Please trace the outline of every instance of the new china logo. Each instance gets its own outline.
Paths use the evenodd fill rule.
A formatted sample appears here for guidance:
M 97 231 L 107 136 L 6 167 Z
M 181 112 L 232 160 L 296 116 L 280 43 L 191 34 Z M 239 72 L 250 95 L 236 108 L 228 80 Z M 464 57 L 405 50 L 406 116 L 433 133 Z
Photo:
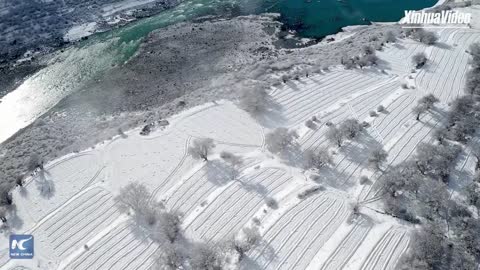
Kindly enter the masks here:
M 10 258 L 15 259 L 29 259 L 33 258 L 34 254 L 34 239 L 32 235 L 10 235 Z

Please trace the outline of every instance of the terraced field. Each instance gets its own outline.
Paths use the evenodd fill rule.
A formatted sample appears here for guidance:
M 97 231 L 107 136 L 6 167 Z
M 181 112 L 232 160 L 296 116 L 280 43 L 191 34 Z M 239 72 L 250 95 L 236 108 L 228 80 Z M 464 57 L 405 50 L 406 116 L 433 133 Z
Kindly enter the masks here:
M 34 233 L 44 253 L 42 258 L 61 269 L 155 269 L 153 259 L 163 249 L 129 223 L 128 215 L 119 213 L 114 199 L 120 188 L 133 181 L 143 182 L 151 191 L 150 201 L 161 203 L 168 209 L 181 212 L 182 230 L 188 238 L 212 243 L 224 240 L 255 224 L 262 235 L 262 242 L 248 253 L 240 269 L 394 269 L 401 255 L 408 249 L 410 227 L 376 212 L 362 209 L 362 213 L 354 213 L 354 206 L 382 207 L 378 202 L 382 195 L 382 171 L 374 171 L 365 164 L 371 149 L 382 147 L 388 152 L 387 166 L 396 165 L 411 157 L 419 143 L 431 141 L 434 128 L 444 124 L 448 103 L 461 94 L 467 68 L 468 56 L 465 51 L 469 44 L 480 39 L 480 34 L 464 29 L 450 29 L 439 32 L 440 39 L 438 46 L 425 46 L 411 40 L 402 40 L 395 44 L 389 44 L 378 55 L 387 64 L 384 69 L 345 70 L 340 67 L 271 88 L 271 98 L 278 106 L 279 117 L 267 126 L 229 101 L 217 101 L 182 113 L 169 119 L 170 124 L 145 136 L 138 135 L 138 130 L 129 131 L 124 138 L 118 137 L 95 148 L 48 164 L 44 173 L 30 177 L 24 188 L 15 190 L 14 197 L 18 204 L 18 215 L 24 222 L 18 231 Z M 297 157 L 307 150 L 317 150 L 326 146 L 333 155 L 332 164 L 318 171 L 318 179 L 308 177 L 314 173 L 301 169 L 296 159 L 270 153 L 266 147 L 266 134 L 279 125 L 298 131 L 294 152 Z M 356 141 L 347 141 L 339 148 L 331 145 L 326 138 L 327 123 L 339 124 L 349 117 L 367 123 Z M 208 154 L 208 162 L 194 159 L 187 150 L 195 139 L 211 137 L 217 146 Z M 416 120 L 411 110 L 420 98 L 427 93 L 434 93 L 441 101 L 437 107 Z M 472 174 L 476 159 L 467 151 L 456 169 L 454 183 L 460 186 L 465 174 Z M 229 151 L 241 156 L 243 163 L 235 174 L 219 155 L 223 151 Z M 412 73 L 411 55 L 423 51 L 429 56 L 429 63 L 425 68 Z M 42 197 L 38 190 L 38 180 L 53 180 L 55 191 L 51 197 Z M 7 258 L 1 250 L 0 257 L 2 270 L 19 266 Z M 361 185 L 357 182 L 362 175 L 368 175 L 373 184 Z M 316 128 L 307 128 L 304 121 L 317 117 Z M 386 108 L 376 116 L 370 115 L 380 104 Z M 272 200 L 276 202 L 275 208 L 266 203 Z M 401 87 L 405 81 L 412 87 Z

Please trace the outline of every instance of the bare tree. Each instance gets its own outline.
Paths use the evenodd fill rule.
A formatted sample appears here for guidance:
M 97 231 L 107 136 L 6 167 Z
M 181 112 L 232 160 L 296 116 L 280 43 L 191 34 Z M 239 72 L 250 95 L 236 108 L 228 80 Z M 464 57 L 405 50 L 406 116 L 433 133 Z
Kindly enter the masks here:
M 385 150 L 380 148 L 381 149 L 376 149 L 371 152 L 369 157 L 368 160 L 369 165 L 373 167 L 378 170 L 380 170 L 382 165 L 386 162 L 388 155 L 388 154 Z
M 5 183 L 0 183 L 0 206 L 3 205 L 11 205 L 13 202 L 12 196 L 10 190 L 10 186 Z
M 469 52 L 472 56 L 472 65 L 473 69 L 477 69 L 480 68 L 480 43 L 478 42 L 474 43 L 472 43 L 469 47 Z
M 307 150 L 305 151 L 303 155 L 304 163 L 304 168 L 307 169 L 314 168 L 319 169 L 322 167 L 332 163 L 332 158 L 328 151 L 328 149 L 320 149 L 319 151 Z
M 265 138 L 266 146 L 269 151 L 273 153 L 280 153 L 284 151 L 288 148 L 292 146 L 295 138 L 299 137 L 298 136 L 295 131 L 290 131 L 286 128 L 280 127 L 281 128 L 277 128 L 273 131 L 267 134 Z
M 433 137 L 442 145 L 447 137 L 447 131 L 443 128 L 438 128 L 434 130 Z
M 421 68 L 426 64 L 427 60 L 426 54 L 424 52 L 420 52 L 412 56 L 412 61 L 417 69 Z
M 30 171 L 33 171 L 37 169 L 38 168 L 43 169 L 43 161 L 40 156 L 36 153 L 33 153 L 30 157 L 27 165 L 27 169 Z
M 254 115 L 260 114 L 266 111 L 266 106 L 268 103 L 268 94 L 264 88 L 258 87 L 254 87 L 245 89 L 240 98 L 240 106 L 246 111 Z M 282 80 L 285 82 L 287 81 L 284 79 Z
M 361 124 L 357 120 L 353 118 L 348 118 L 350 119 L 347 119 L 339 125 L 339 128 L 341 132 L 342 132 L 347 139 L 354 139 L 362 129 L 362 128 Z
M 221 152 L 220 156 L 224 161 L 230 165 L 232 174 L 232 179 L 234 179 L 237 177 L 239 168 L 243 163 L 243 162 L 240 156 L 237 156 L 232 153 L 224 151 L 222 152 Z
M 419 121 L 420 121 L 420 116 L 425 113 L 428 109 L 427 108 L 424 104 L 417 104 L 412 110 L 413 112 L 416 116 L 416 120 Z
M 479 66 L 477 67 L 472 69 L 467 72 L 466 79 L 465 89 L 464 90 L 467 94 L 472 95 L 479 95 L 480 93 L 480 61 L 479 59 L 479 63 L 474 64 Z
M 119 194 L 115 198 L 116 203 L 117 201 L 117 206 L 121 212 L 126 213 L 131 212 L 129 211 L 141 212 L 145 209 L 150 207 L 149 199 L 151 194 L 148 190 L 146 186 L 137 182 L 131 182 L 124 187 L 120 189 Z
M 479 171 L 480 169 L 480 142 L 478 141 L 472 141 L 471 146 L 470 144 L 471 149 L 471 153 L 474 155 L 476 160 L 475 171 Z
M 387 31 L 385 35 L 385 42 L 390 43 L 392 43 L 396 41 L 396 37 L 394 33 L 392 32 L 394 31 Z
M 158 221 L 156 224 L 155 233 L 155 237 L 159 242 L 163 242 L 164 239 L 170 243 L 174 243 L 179 236 L 180 232 L 180 226 L 181 222 L 178 213 L 174 212 L 163 212 L 159 214 Z
M 343 142 L 345 139 L 345 134 L 338 128 L 334 126 L 330 126 L 326 134 L 326 138 L 333 144 L 339 146 L 337 147 L 341 147 Z
M 177 245 L 168 243 L 164 243 L 158 251 L 155 262 L 157 264 L 155 269 L 164 270 L 175 270 L 182 269 L 183 265 L 184 257 L 180 249 Z
M 436 145 L 425 143 L 420 143 L 417 147 L 415 160 L 418 170 L 424 175 L 430 175 L 433 177 L 439 177 L 442 181 L 446 183 L 448 181 L 448 177 L 450 173 L 452 162 L 458 155 L 461 151 L 459 145 L 449 144 Z
M 424 96 L 417 102 L 420 104 L 424 104 L 427 110 L 430 110 L 435 104 L 439 102 L 439 99 L 432 94 L 429 94 Z
M 209 153 L 215 146 L 213 139 L 209 138 L 205 138 L 201 139 L 195 139 L 192 146 L 189 146 L 188 152 L 192 155 L 193 158 L 198 159 L 203 159 L 204 161 L 208 161 L 208 155 Z
M 361 176 L 359 181 L 361 185 L 363 185 L 371 183 L 370 179 L 366 176 Z
M 257 228 L 243 228 L 242 233 L 239 238 L 235 238 L 231 240 L 231 244 L 233 248 L 237 253 L 239 257 L 239 261 L 241 261 L 244 257 L 246 253 L 247 252 L 260 242 L 261 238 L 260 234 Z
M 375 49 L 372 47 L 367 45 L 363 45 L 365 46 L 362 46 L 362 51 L 364 55 L 368 55 L 373 54 L 375 53 Z
M 219 252 L 217 248 L 214 245 L 202 243 L 197 243 L 199 244 L 195 244 L 191 251 L 190 260 L 190 265 L 193 270 L 222 270 L 222 265 Z
M 4 223 L 8 222 L 7 221 L 7 207 L 5 206 L 0 206 L 0 220 Z

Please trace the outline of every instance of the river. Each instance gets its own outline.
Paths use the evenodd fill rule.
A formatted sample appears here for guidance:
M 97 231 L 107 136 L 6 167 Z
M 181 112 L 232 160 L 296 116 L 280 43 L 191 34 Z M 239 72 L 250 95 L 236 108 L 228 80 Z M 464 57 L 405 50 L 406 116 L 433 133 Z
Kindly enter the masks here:
M 151 17 L 143 19 L 105 33 L 96 34 L 87 40 L 58 53 L 52 59 L 49 65 L 29 78 L 15 90 L 6 95 L 0 102 L 0 143 L 31 123 L 37 118 L 50 109 L 67 95 L 80 88 L 87 82 L 97 77 L 101 77 L 104 72 L 116 65 L 121 65 L 135 53 L 144 37 L 154 30 L 176 23 L 210 15 L 220 15 L 229 14 L 233 16 L 274 12 L 281 14 L 280 20 L 285 23 L 288 28 L 296 30 L 303 37 L 317 38 L 337 32 L 342 26 L 361 24 L 365 24 L 371 21 L 397 21 L 402 17 L 404 10 L 414 9 L 418 10 L 435 4 L 436 0 L 404 0 L 398 1 L 386 0 L 266 0 L 190 0 L 182 3 L 176 7 Z

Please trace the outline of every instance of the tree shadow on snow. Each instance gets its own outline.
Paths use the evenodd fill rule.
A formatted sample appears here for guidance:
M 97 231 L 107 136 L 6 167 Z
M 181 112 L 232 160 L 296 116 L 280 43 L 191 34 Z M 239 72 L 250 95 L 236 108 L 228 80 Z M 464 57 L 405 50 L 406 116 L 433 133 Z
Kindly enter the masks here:
M 270 98 L 267 102 L 266 106 L 266 111 L 257 115 L 253 116 L 263 127 L 270 128 L 275 128 L 279 126 L 284 126 L 287 121 L 283 114 L 281 106 L 276 102 Z
M 346 159 L 356 163 L 361 164 L 368 160 L 370 153 L 374 150 L 379 149 L 383 147 L 381 143 L 375 140 L 368 132 L 364 131 L 358 135 L 354 140 L 356 140 L 355 142 L 351 142 L 342 146 L 338 152 L 343 154 L 346 158 Z
M 208 161 L 204 169 L 206 173 L 206 177 L 208 181 L 209 181 L 215 185 L 220 186 L 222 186 L 226 184 L 231 181 L 232 181 L 232 168 L 223 162 L 219 160 L 212 160 Z
M 436 47 L 441 49 L 452 50 L 452 46 L 449 45 L 443 42 L 437 42 L 433 45 Z
M 470 171 L 466 170 L 462 167 L 463 168 L 459 168 L 455 167 L 456 168 L 452 168 L 452 170 L 450 174 L 448 186 L 452 189 L 455 190 L 460 190 L 464 188 L 469 184 L 472 183 L 472 179 L 474 176 Z M 457 159 L 462 161 L 466 159 L 467 155 L 463 150 L 459 155 Z
M 44 169 L 43 169 L 39 171 L 38 176 L 35 180 L 35 183 L 37 188 L 40 193 L 41 196 L 45 198 L 50 198 L 54 195 L 55 189 L 55 185 L 49 172 Z
M 348 175 L 343 172 L 338 171 L 336 167 L 334 166 L 324 166 L 318 170 L 318 174 L 315 178 L 314 181 L 318 183 L 330 186 L 334 188 L 339 188 L 343 186 L 345 181 L 348 177 Z
M 250 255 L 244 257 L 244 258 L 241 263 L 240 268 L 240 269 L 245 270 L 250 270 L 263 269 L 262 265 L 271 261 L 277 257 L 276 252 L 272 246 L 266 241 L 262 240 L 259 245 L 255 248 L 255 250 L 261 252 L 261 254 L 258 258 L 254 260 Z
M 397 42 L 398 43 L 396 43 L 392 46 L 395 47 L 396 49 L 403 50 L 407 48 L 403 45 Z
M 436 107 L 434 107 L 428 112 L 433 118 L 435 120 L 441 123 L 445 124 L 448 117 L 448 112 L 440 108 Z M 434 126 L 431 123 L 427 122 L 425 124 L 430 126 Z
M 392 70 L 390 63 L 380 58 L 377 62 L 377 68 L 380 69 L 388 70 Z
M 293 144 L 277 155 L 282 159 L 282 161 L 286 164 L 290 166 L 299 167 L 303 166 L 303 152 L 300 145 L 298 144 Z
M 240 184 L 242 188 L 249 192 L 254 192 L 260 195 L 265 196 L 269 193 L 268 192 L 267 188 L 263 185 L 259 183 L 253 183 L 243 182 L 240 178 L 238 181 Z

